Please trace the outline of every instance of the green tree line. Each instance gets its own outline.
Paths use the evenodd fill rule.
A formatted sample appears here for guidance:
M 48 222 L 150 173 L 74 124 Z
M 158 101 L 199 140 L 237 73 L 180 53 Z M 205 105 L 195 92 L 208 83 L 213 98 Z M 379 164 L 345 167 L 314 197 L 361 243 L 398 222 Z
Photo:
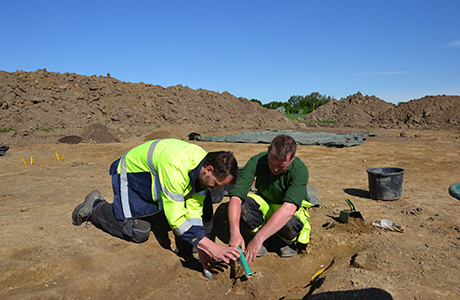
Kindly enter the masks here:
M 331 100 L 336 100 L 334 97 L 323 95 L 317 92 L 313 92 L 309 95 L 304 96 L 298 95 L 294 95 L 289 98 L 287 102 L 275 101 L 266 104 L 262 104 L 260 100 L 255 99 L 251 99 L 251 101 L 259 103 L 262 106 L 268 109 L 276 109 L 280 110 L 280 107 L 283 107 L 283 109 L 286 114 L 308 114 L 318 107 L 327 103 Z

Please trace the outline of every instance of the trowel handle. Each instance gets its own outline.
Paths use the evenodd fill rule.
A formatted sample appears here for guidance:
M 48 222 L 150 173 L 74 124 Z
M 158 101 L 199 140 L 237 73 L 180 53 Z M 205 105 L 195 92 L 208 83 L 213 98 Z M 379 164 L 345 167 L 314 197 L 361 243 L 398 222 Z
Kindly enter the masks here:
M 347 198 L 345 200 L 348 204 L 350 206 L 350 210 L 353 211 L 355 211 L 355 208 L 353 203 Z

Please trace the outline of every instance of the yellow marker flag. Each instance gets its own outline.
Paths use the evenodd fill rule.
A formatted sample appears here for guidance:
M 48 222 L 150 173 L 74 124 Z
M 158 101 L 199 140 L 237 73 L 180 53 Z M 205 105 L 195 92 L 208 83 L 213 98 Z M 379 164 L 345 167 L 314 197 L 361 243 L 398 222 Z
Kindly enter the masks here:
M 21 157 L 23 161 L 23 162 L 26 166 L 27 164 L 24 158 L 22 157 Z
M 30 159 L 30 163 L 32 166 L 33 162 L 33 159 L 31 155 Z
M 61 158 L 62 162 L 64 159 L 64 151 Z
M 55 152 L 57 160 L 59 161 L 59 157 L 57 152 Z

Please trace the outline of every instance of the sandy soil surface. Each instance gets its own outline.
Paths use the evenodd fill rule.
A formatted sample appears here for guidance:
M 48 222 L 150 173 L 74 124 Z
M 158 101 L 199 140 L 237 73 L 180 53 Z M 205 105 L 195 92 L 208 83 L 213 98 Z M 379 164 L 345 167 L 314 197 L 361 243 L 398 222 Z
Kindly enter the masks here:
M 313 299 L 460 299 L 458 276 L 460 269 L 460 202 L 448 194 L 449 185 L 460 181 L 460 131 L 455 119 L 449 119 L 447 129 L 444 125 L 429 129 L 412 122 L 381 126 L 369 119 L 367 125 L 349 126 L 330 125 L 319 127 L 292 122 L 276 115 L 255 120 L 245 115 L 251 111 L 255 117 L 261 111 L 246 100 L 222 93 L 230 102 L 241 101 L 243 108 L 235 104 L 236 112 L 245 118 L 231 117 L 233 113 L 225 102 L 209 102 L 206 111 L 215 107 L 221 117 L 219 125 L 214 120 L 204 121 L 201 127 L 192 122 L 180 124 L 162 121 L 155 125 L 138 125 L 131 119 L 144 120 L 133 115 L 117 127 L 115 121 L 107 121 L 100 109 L 93 104 L 91 111 L 87 97 L 100 90 L 96 87 L 81 94 L 84 99 L 62 103 L 51 94 L 36 102 L 19 107 L 41 92 L 67 89 L 59 85 L 44 85 L 47 89 L 31 90 L 32 85 L 38 86 L 57 74 L 48 72 L 5 74 L 9 79 L 38 76 L 28 88 L 16 89 L 22 82 L 2 85 L 1 129 L 10 126 L 18 130 L 0 133 L 0 143 L 11 146 L 4 156 L 0 156 L 0 199 L 1 253 L 0 299 Z M 379 134 L 359 146 L 344 148 L 329 148 L 318 146 L 299 146 L 298 155 L 310 169 L 310 183 L 317 188 L 323 205 L 310 209 L 312 229 L 311 244 L 297 256 L 285 260 L 272 251 L 250 265 L 255 276 L 245 279 L 241 266 L 215 262 L 212 281 L 202 277 L 199 264 L 185 262 L 169 250 L 162 247 L 154 235 L 144 244 L 134 244 L 112 237 L 89 224 L 77 227 L 72 225 L 71 216 L 73 210 L 91 190 L 98 189 L 110 202 L 112 194 L 108 169 L 111 162 L 133 147 L 149 139 L 171 137 L 186 139 L 191 131 L 209 134 L 226 134 L 256 128 L 261 129 L 290 129 L 341 132 L 370 131 Z M 399 167 L 405 169 L 402 198 L 394 201 L 370 200 L 366 167 Z M 268 145 L 201 142 L 193 141 L 208 151 L 232 150 L 241 166 L 252 156 L 265 150 Z M 100 119 L 89 122 L 77 114 L 66 117 L 75 124 L 60 129 L 53 121 L 57 115 L 86 109 L 93 118 L 101 111 Z M 217 242 L 225 243 L 225 207 L 229 199 L 225 197 L 222 203 L 215 203 Z M 339 221 L 339 212 L 349 208 L 344 198 L 349 198 L 364 217 L 364 222 L 352 219 L 348 225 Z M 385 231 L 371 224 L 386 219 L 402 224 L 404 232 Z M 50 119 L 49 123 L 39 123 L 55 129 L 48 132 L 26 124 L 26 114 L 32 123 Z M 329 266 L 313 284 L 309 285 L 311 277 L 321 268 Z M 58 143 L 62 137 L 77 143 Z M 82 81 L 99 79 L 74 76 Z M 176 94 L 188 89 L 173 87 Z M 218 93 L 206 91 L 197 92 L 213 96 Z M 371 97 L 356 95 L 365 101 Z M 232 127 L 236 119 L 241 123 Z M 13 90 L 16 96 L 8 98 Z M 190 100 L 196 91 L 190 91 Z

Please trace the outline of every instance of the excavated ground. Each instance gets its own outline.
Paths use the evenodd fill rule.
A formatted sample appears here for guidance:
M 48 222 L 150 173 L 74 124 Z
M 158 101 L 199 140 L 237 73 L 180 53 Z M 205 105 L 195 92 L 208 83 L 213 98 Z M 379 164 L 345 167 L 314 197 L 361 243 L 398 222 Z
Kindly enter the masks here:
M 276 112 L 266 110 L 244 98 L 237 98 L 232 95 L 178 86 L 165 88 L 141 83 L 125 83 L 109 77 L 87 77 L 70 73 L 60 74 L 42 70 L 35 72 L 0 72 L 0 128 L 13 128 L 0 133 L 0 143 L 11 147 L 0 159 L 0 178 L 3 184 L 0 193 L 1 258 L 0 298 L 21 299 L 201 299 L 460 299 L 460 289 L 457 280 L 460 269 L 460 202 L 448 194 L 448 186 L 460 180 L 459 96 L 428 96 L 396 107 L 377 98 L 355 94 L 343 100 L 328 103 L 306 118 L 340 121 L 332 124 L 306 124 L 288 120 Z M 317 188 L 323 205 L 311 209 L 312 236 L 310 245 L 297 256 L 283 260 L 273 251 L 250 265 L 255 276 L 246 281 L 239 265 L 229 265 L 219 262 L 214 266 L 212 281 L 201 276 L 199 265 L 184 262 L 171 251 L 162 247 L 153 234 L 145 244 L 132 244 L 110 236 L 89 224 L 76 227 L 71 224 L 71 212 L 91 190 L 98 189 L 110 201 L 112 194 L 108 168 L 111 162 L 133 147 L 149 139 L 172 137 L 188 140 L 188 133 L 223 134 L 262 129 L 318 130 L 336 132 L 370 131 L 379 134 L 358 147 L 330 148 L 318 146 L 299 146 L 298 155 L 310 169 L 310 183 Z M 394 201 L 370 200 L 366 167 L 399 167 L 405 169 L 402 198 Z M 208 151 L 232 150 L 241 166 L 252 156 L 268 147 L 263 144 L 235 144 L 192 141 Z M 224 244 L 226 234 L 225 209 L 228 197 L 215 205 L 217 241 Z M 364 221 L 352 220 L 346 225 L 339 221 L 340 211 L 349 208 L 344 198 L 349 198 L 364 217 Z M 386 218 L 402 225 L 405 232 L 386 231 L 371 224 Z M 312 286 L 309 280 L 321 267 L 329 267 Z

